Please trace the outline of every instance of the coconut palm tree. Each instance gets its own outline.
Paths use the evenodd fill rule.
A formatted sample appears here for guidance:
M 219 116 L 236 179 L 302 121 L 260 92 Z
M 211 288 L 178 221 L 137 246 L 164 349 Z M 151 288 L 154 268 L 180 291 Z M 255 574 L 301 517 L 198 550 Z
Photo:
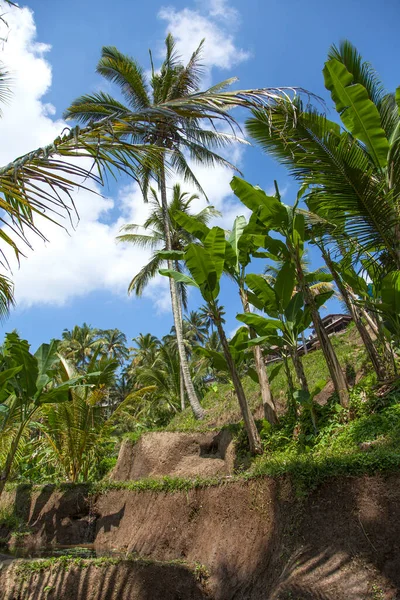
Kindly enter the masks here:
M 147 393 L 154 391 L 154 387 L 149 387 L 134 391 L 127 395 L 124 400 L 117 405 L 110 407 L 109 400 L 109 388 L 115 384 L 117 361 L 94 355 L 86 365 L 85 376 L 90 378 L 91 385 L 75 385 L 69 389 L 69 401 L 61 403 L 42 406 L 41 413 L 40 428 L 44 435 L 52 460 L 69 482 L 75 482 L 79 480 L 87 481 L 90 472 L 97 460 L 105 451 L 101 443 L 111 435 L 113 425 L 118 417 L 120 418 L 133 402 Z M 59 371 L 59 376 L 64 385 L 75 381 L 77 374 L 76 367 L 66 359 L 62 359 Z
M 167 251 L 166 232 L 164 214 L 162 205 L 155 190 L 151 188 L 150 215 L 142 227 L 136 224 L 125 225 L 122 229 L 123 234 L 117 237 L 118 241 L 131 243 L 140 247 L 153 250 L 152 258 L 133 278 L 128 289 L 129 293 L 134 292 L 140 297 L 151 279 L 158 275 L 159 269 L 166 265 L 166 260 L 159 251 Z M 171 246 L 172 250 L 183 250 L 194 238 L 175 221 L 174 214 L 179 211 L 190 215 L 190 204 L 199 198 L 196 194 L 190 195 L 186 192 L 182 192 L 179 184 L 175 184 L 172 191 L 172 196 L 168 206 L 168 215 L 170 226 Z M 188 348 L 186 347 L 182 321 L 182 303 L 185 308 L 187 299 L 185 284 L 177 284 L 180 298 L 178 302 L 181 340 L 178 341 L 177 327 L 175 322 L 174 331 L 178 346 L 183 344 L 186 358 Z M 221 214 L 213 207 L 209 206 L 192 216 L 199 224 L 207 224 L 212 217 Z M 181 407 L 185 406 L 185 392 L 183 368 L 182 367 L 181 382 Z M 178 261 L 174 261 L 175 270 L 180 270 L 181 266 Z M 140 233 L 140 229 L 144 229 L 144 233 Z M 173 306 L 173 299 L 171 294 L 171 302 Z
M 78 127 L 65 131 L 48 145 L 33 150 L 0 168 L 0 203 L 1 207 L 0 224 L 0 268 L 4 271 L 0 275 L 0 318 L 5 317 L 14 301 L 12 280 L 3 273 L 10 268 L 6 251 L 11 251 L 19 260 L 25 246 L 31 247 L 31 232 L 45 240 L 41 225 L 46 219 L 65 228 L 65 216 L 69 220 L 76 211 L 71 194 L 78 188 L 92 189 L 87 182 L 103 183 L 103 173 L 114 169 L 128 172 L 134 176 L 139 165 L 148 157 L 157 162 L 160 152 L 156 147 L 133 145 L 127 140 L 118 139 L 109 127 L 109 118 L 82 129 Z M 11 97 L 10 80 L 4 67 L 0 63 L 0 104 Z M 76 161 L 77 158 L 91 159 L 89 166 L 87 161 Z
M 337 234 L 349 236 L 364 253 L 368 252 L 387 270 L 400 268 L 400 117 L 399 113 L 400 87 L 395 93 L 388 93 L 370 63 L 365 62 L 352 44 L 346 40 L 337 47 L 332 45 L 323 71 L 326 88 L 330 91 L 342 124 L 327 119 L 326 115 L 317 108 L 297 102 L 282 102 L 263 110 L 256 110 L 247 122 L 247 132 L 264 150 L 278 159 L 303 186 L 303 197 L 311 211 L 325 218 L 336 227 Z
M 187 330 L 191 337 L 196 343 L 200 344 L 204 344 L 208 336 L 208 328 L 205 320 L 200 312 L 201 311 L 190 311 L 189 315 L 184 317 L 184 321 L 186 324 Z
M 149 334 L 140 334 L 135 338 L 133 340 L 137 347 L 130 348 L 132 360 L 130 370 L 140 366 L 146 366 L 150 365 L 154 362 L 156 355 L 161 343 L 157 337 Z
M 120 365 L 126 360 L 129 354 L 129 351 L 126 345 L 127 341 L 126 335 L 118 329 L 110 329 L 108 330 L 103 330 L 99 331 L 101 347 L 101 351 L 108 359 L 117 361 Z
M 62 340 L 59 346 L 59 350 L 62 355 L 76 365 L 77 368 L 84 368 L 86 364 L 90 361 L 94 353 L 100 351 L 102 345 L 102 341 L 100 338 L 101 333 L 100 330 L 96 329 L 85 323 L 81 326 L 76 325 L 72 330 L 64 329 L 62 335 Z
M 192 359 L 192 352 L 194 347 L 200 344 L 204 341 L 206 328 L 202 324 L 200 315 L 195 311 L 191 311 L 189 319 L 186 315 L 182 322 L 182 333 L 184 346 L 188 359 Z M 162 342 L 175 350 L 175 352 L 178 352 L 178 347 L 175 326 L 172 326 L 170 333 L 163 337 Z M 185 410 L 185 388 L 182 373 L 181 371 L 180 380 L 180 388 L 181 410 Z M 191 368 L 191 363 L 188 364 Z
M 160 251 L 167 251 L 165 222 L 162 204 L 155 190 L 150 190 L 151 198 L 149 203 L 150 213 L 143 225 L 135 224 L 128 224 L 122 227 L 122 234 L 117 237 L 118 242 L 130 243 L 141 248 L 154 251 L 150 260 L 134 277 L 129 284 L 128 292 L 141 296 L 144 290 L 152 279 L 158 275 L 159 269 L 166 265 L 167 260 Z M 190 205 L 199 198 L 197 194 L 182 192 L 180 184 L 174 184 L 172 191 L 171 199 L 168 204 L 168 215 L 170 226 L 171 250 L 184 250 L 188 243 L 192 242 L 194 237 L 180 226 L 174 218 L 175 211 L 180 211 L 190 215 L 201 224 L 207 224 L 211 218 L 221 214 L 212 206 L 208 206 L 195 214 L 190 214 Z M 179 289 L 183 305 L 186 306 L 186 287 L 180 284 Z M 180 269 L 179 263 L 175 263 L 175 268 Z
M 191 182 L 201 190 L 201 186 L 187 160 L 187 155 L 194 162 L 212 167 L 219 164 L 234 167 L 215 151 L 238 140 L 237 136 L 224 133 L 214 125 L 219 122 L 235 123 L 227 110 L 236 106 L 249 107 L 280 99 L 281 90 L 252 90 L 227 92 L 226 88 L 234 79 L 224 81 L 203 92 L 200 91 L 202 70 L 201 63 L 202 41 L 185 67 L 176 51 L 173 37 L 169 34 L 166 39 L 166 57 L 159 70 L 155 69 L 151 57 L 151 74 L 150 79 L 134 59 L 122 53 L 115 47 L 103 47 L 101 57 L 96 70 L 109 81 L 118 85 L 122 93 L 123 102 L 104 92 L 81 96 L 74 101 L 66 112 L 66 117 L 84 123 L 95 122 L 108 117 L 113 119 L 115 135 L 119 138 L 128 138 L 133 141 L 163 148 L 165 152 L 160 162 L 155 163 L 150 158 L 143 167 L 140 182 L 146 199 L 151 176 L 156 179 L 160 191 L 164 222 L 166 247 L 169 252 L 172 248 L 172 236 L 167 197 L 167 171 L 171 170 Z M 182 337 L 178 292 L 176 282 L 170 279 L 172 307 L 184 380 L 190 403 L 196 416 L 201 418 L 203 413 L 191 380 Z M 210 129 L 205 129 L 206 123 L 211 123 Z M 174 267 L 170 260 L 169 269 Z
M 89 389 L 90 376 L 76 376 L 67 380 L 58 381 L 56 375 L 63 360 L 58 353 L 58 341 L 53 340 L 48 344 L 42 344 L 33 356 L 30 352 L 30 348 L 28 342 L 19 338 L 16 332 L 6 334 L 4 343 L 0 349 L 0 497 L 19 455 L 21 444 L 27 438 L 30 425 L 44 407 L 49 408 L 59 403 L 67 405 L 74 386 L 79 385 Z

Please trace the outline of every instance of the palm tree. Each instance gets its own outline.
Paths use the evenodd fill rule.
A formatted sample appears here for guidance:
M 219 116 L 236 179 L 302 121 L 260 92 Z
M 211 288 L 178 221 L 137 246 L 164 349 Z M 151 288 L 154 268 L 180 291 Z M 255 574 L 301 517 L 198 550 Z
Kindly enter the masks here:
M 69 219 L 76 211 L 71 195 L 73 191 L 80 188 L 89 189 L 88 180 L 103 185 L 103 173 L 115 169 L 135 175 L 139 166 L 149 159 L 157 161 L 161 151 L 154 147 L 132 144 L 127 140 L 118 139 L 109 126 L 109 118 L 84 128 L 75 127 L 63 133 L 49 144 L 31 151 L 0 168 L 0 189 L 2 214 L 0 218 L 1 229 L 0 266 L 4 272 L 10 267 L 6 254 L 8 248 L 19 260 L 23 252 L 24 245 L 31 247 L 30 232 L 46 240 L 39 225 L 44 218 L 64 228 L 65 218 Z M 0 318 L 5 317 L 14 301 L 12 280 L 1 272 L 0 277 Z M 4 67 L 0 63 L 0 104 L 12 96 L 9 77 Z M 91 167 L 83 166 L 82 161 L 78 162 L 76 158 L 91 158 Z
M 214 333 L 214 323 L 210 311 L 209 307 L 205 304 L 200 307 L 199 312 L 200 315 L 204 322 L 207 329 L 210 333 L 208 334 L 208 338 L 210 338 Z
M 129 354 L 129 351 L 126 345 L 127 341 L 126 335 L 117 329 L 111 329 L 107 330 L 103 330 L 99 331 L 101 347 L 101 352 L 105 354 L 108 359 L 118 361 L 121 365 L 126 360 Z
M 45 407 L 49 409 L 57 404 L 67 405 L 74 386 L 83 383 L 83 377 L 78 375 L 72 379 L 58 381 L 56 375 L 60 364 L 63 360 L 58 353 L 58 341 L 53 340 L 48 344 L 42 344 L 33 356 L 30 352 L 28 341 L 20 339 L 17 333 L 13 332 L 6 335 L 5 341 L 0 350 L 1 365 L 0 374 L 0 497 L 11 473 L 19 454 L 22 441 L 27 438 L 28 430 L 37 414 Z M 90 375 L 85 381 L 86 385 L 90 379 Z
M 324 69 L 325 86 L 330 91 L 342 124 L 327 119 L 325 114 L 309 104 L 305 106 L 300 102 L 280 102 L 266 110 L 256 110 L 247 122 L 247 131 L 260 146 L 289 168 L 290 172 L 303 186 L 305 200 L 310 210 L 325 218 L 336 227 L 337 234 L 349 236 L 361 251 L 370 254 L 386 269 L 400 269 L 400 216 L 399 209 L 400 187 L 400 117 L 395 94 L 387 93 L 370 63 L 364 62 L 361 56 L 350 42 L 344 41 L 339 47 L 331 46 Z
M 94 353 L 101 351 L 102 341 L 100 338 L 101 333 L 100 330 L 96 329 L 85 323 L 84 322 L 82 326 L 75 325 L 72 330 L 64 329 L 62 335 L 62 340 L 59 349 L 61 354 L 74 363 L 77 367 L 82 369 L 91 359 Z
M 193 340 L 198 344 L 204 344 L 208 336 L 208 328 L 206 323 L 200 311 L 190 311 L 189 315 L 184 317 L 184 327 L 186 326 L 188 332 Z
M 135 224 L 126 225 L 121 229 L 124 233 L 117 238 L 118 241 L 131 243 L 140 247 L 153 250 L 152 258 L 133 278 L 128 289 L 129 293 L 134 292 L 140 297 L 151 279 L 155 277 L 167 261 L 159 251 L 167 251 L 165 220 L 162 205 L 155 190 L 151 188 L 150 215 L 142 226 Z M 168 205 L 168 213 L 170 226 L 171 246 L 172 250 L 182 250 L 195 238 L 176 222 L 174 215 L 178 210 L 189 215 L 191 203 L 199 198 L 196 194 L 190 195 L 186 192 L 182 192 L 179 184 L 175 184 L 172 191 L 172 198 Z M 184 347 L 185 357 L 187 357 L 187 348 L 185 344 L 182 319 L 182 303 L 186 308 L 186 288 L 184 284 L 178 284 L 180 300 L 178 303 L 181 340 L 178 341 L 177 327 L 174 314 L 174 327 L 178 348 L 180 343 Z M 207 224 L 212 217 L 220 214 L 214 207 L 208 206 L 195 215 L 190 215 L 200 224 Z M 185 392 L 183 368 L 181 368 L 181 408 L 185 407 Z M 175 270 L 182 270 L 178 261 L 174 261 Z M 198 407 L 193 407 L 191 402 L 192 409 L 198 415 Z M 174 302 L 171 290 L 171 304 Z M 140 229 L 144 229 L 145 233 L 139 233 Z
M 141 366 L 149 366 L 154 362 L 156 355 L 161 343 L 158 338 L 149 333 L 147 334 L 141 334 L 132 340 L 135 342 L 136 346 L 130 349 L 131 353 L 132 361 L 130 369 L 131 370 Z
M 208 330 L 203 326 L 202 327 L 201 316 L 195 311 L 191 311 L 189 319 L 186 315 L 182 322 L 182 331 L 183 341 L 188 359 L 192 359 L 192 355 L 193 347 L 199 345 L 205 340 L 204 332 Z M 170 333 L 163 337 L 163 343 L 168 345 L 178 352 L 178 347 L 175 326 L 172 326 Z M 185 387 L 181 370 L 180 381 L 180 390 L 181 410 L 185 410 Z M 191 363 L 188 364 L 191 368 Z
M 110 407 L 108 395 L 110 387 L 115 384 L 115 372 L 119 365 L 116 360 L 110 360 L 103 356 L 99 361 L 95 355 L 85 366 L 85 376 L 90 378 L 91 385 L 74 385 L 69 391 L 69 401 L 51 405 L 42 406 L 40 428 L 43 433 L 52 458 L 52 462 L 56 464 L 68 481 L 75 482 L 79 480 L 87 481 L 90 471 L 104 451 L 102 443 L 112 432 L 112 427 L 117 418 L 122 416 L 124 412 L 134 400 L 150 392 L 154 391 L 154 387 L 143 388 L 130 393 L 117 405 Z M 75 366 L 63 357 L 59 376 L 64 385 L 75 381 L 77 374 Z
M 144 71 L 133 58 L 123 54 L 114 47 L 103 47 L 101 58 L 97 66 L 97 72 L 120 87 L 124 103 L 103 92 L 83 96 L 75 100 L 66 112 L 66 117 L 84 123 L 100 121 L 106 117 L 113 118 L 115 135 L 119 138 L 127 137 L 133 141 L 163 148 L 165 152 L 160 161 L 154 162 L 149 158 L 139 178 L 146 199 L 151 176 L 156 179 L 160 191 L 165 233 L 165 244 L 168 251 L 172 250 L 172 235 L 167 196 L 167 171 L 172 170 L 201 189 L 200 185 L 187 160 L 187 156 L 195 162 L 212 167 L 217 164 L 233 167 L 228 161 L 213 151 L 238 140 L 236 136 L 223 133 L 214 126 L 218 122 L 236 123 L 227 111 L 236 106 L 252 107 L 280 98 L 280 90 L 252 90 L 227 92 L 226 88 L 234 79 L 222 82 L 203 92 L 200 91 L 202 41 L 185 67 L 177 54 L 173 37 L 169 34 L 166 39 L 166 57 L 159 71 L 155 70 L 151 57 L 151 76 L 149 81 Z M 184 380 L 190 403 L 197 417 L 201 418 L 203 413 L 191 380 L 182 337 L 178 290 L 175 281 L 170 279 L 170 287 L 173 313 Z M 211 123 L 211 127 L 205 130 L 205 123 Z M 173 267 L 172 261 L 169 261 L 169 268 Z
M 167 251 L 165 222 L 162 204 L 155 190 L 151 188 L 150 214 L 143 225 L 135 224 L 128 224 L 122 227 L 122 235 L 117 237 L 118 242 L 130 243 L 144 249 L 153 251 L 150 261 L 134 276 L 129 285 L 128 292 L 140 297 L 151 280 L 158 275 L 160 269 L 165 266 L 167 261 L 159 251 Z M 211 218 L 221 214 L 212 206 L 208 206 L 195 214 L 190 214 L 190 205 L 200 197 L 196 194 L 182 192 L 180 184 L 174 184 L 171 199 L 168 205 L 168 215 L 170 226 L 171 250 L 184 250 L 188 243 L 192 242 L 195 237 L 179 226 L 173 215 L 178 211 L 189 214 L 200 224 L 207 224 Z M 186 289 L 185 285 L 180 285 L 179 290 L 183 305 L 186 306 Z M 180 271 L 179 263 L 174 265 Z M 144 229 L 144 233 L 139 232 Z

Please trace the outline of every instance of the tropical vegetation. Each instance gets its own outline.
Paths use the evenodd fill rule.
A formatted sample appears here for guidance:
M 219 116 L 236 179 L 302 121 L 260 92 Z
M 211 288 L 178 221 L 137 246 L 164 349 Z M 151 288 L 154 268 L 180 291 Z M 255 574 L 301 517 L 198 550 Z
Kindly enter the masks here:
M 305 105 L 300 95 L 262 89 L 226 92 L 231 79 L 201 92 L 201 44 L 185 66 L 179 58 L 171 35 L 166 38 L 166 57 L 158 71 L 152 61 L 150 78 L 133 58 L 112 47 L 104 47 L 96 70 L 122 92 L 122 101 L 103 91 L 73 101 L 65 115 L 84 124 L 47 148 L 33 152 L 0 171 L 4 209 L 22 234 L 34 225 L 34 216 L 60 187 L 65 194 L 72 188 L 60 175 L 87 173 L 54 157 L 91 155 L 100 169 L 128 170 L 141 185 L 144 201 L 150 197 L 148 219 L 143 223 L 125 225 L 117 241 L 150 250 L 149 260 L 126 284 L 139 298 L 150 280 L 160 275 L 168 277 L 174 325 L 161 339 L 146 331 L 133 338 L 131 348 L 124 333 L 116 329 L 104 330 L 84 324 L 65 331 L 32 354 L 28 343 L 15 332 L 7 334 L 0 352 L 0 495 L 8 480 L 65 480 L 73 482 L 101 479 L 110 469 L 123 436 L 135 438 L 147 430 L 213 427 L 217 416 L 235 432 L 238 451 L 249 456 L 252 473 L 302 472 L 305 479 L 326 463 L 356 471 L 371 460 L 362 458 L 357 443 L 377 441 L 376 450 L 385 466 L 399 465 L 395 447 L 399 405 L 400 303 L 400 90 L 386 93 L 377 74 L 348 41 L 330 50 L 322 73 L 337 114 L 330 120 L 311 96 Z M 199 197 L 183 187 L 192 184 L 203 194 L 195 174 L 195 164 L 230 165 L 220 152 L 239 137 L 222 133 L 216 123 L 236 125 L 228 109 L 240 106 L 247 109 L 246 132 L 257 147 L 283 164 L 298 183 L 298 192 L 284 203 L 277 182 L 271 195 L 237 175 L 231 181 L 232 192 L 248 217 L 238 215 L 228 231 L 218 225 L 219 214 L 211 205 L 198 212 L 192 210 Z M 335 293 L 354 323 L 339 341 L 328 334 L 320 313 Z M 221 289 L 229 279 L 243 304 L 235 334 L 226 332 L 227 308 L 221 305 Z M 3 314 L 12 300 L 9 280 L 3 282 Z M 174 185 L 169 199 L 166 187 L 173 174 L 185 182 Z M 306 352 L 311 328 L 319 350 Z M 203 306 L 192 309 L 190 292 L 193 287 Z M 311 251 L 321 264 L 315 268 L 307 264 L 305 258 Z M 19 249 L 3 230 L 2 239 L 18 253 Z M 37 182 L 49 185 L 49 195 L 38 191 Z M 346 450 L 345 458 L 339 456 L 341 442 Z

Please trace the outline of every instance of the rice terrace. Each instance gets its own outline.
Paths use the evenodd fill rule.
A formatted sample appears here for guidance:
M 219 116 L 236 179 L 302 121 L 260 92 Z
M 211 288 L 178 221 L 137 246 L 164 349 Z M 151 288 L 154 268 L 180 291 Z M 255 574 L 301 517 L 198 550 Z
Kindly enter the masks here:
M 400 600 L 400 83 L 392 57 L 400 55 L 400 4 L 391 0 L 378 8 L 371 0 L 328 3 L 305 1 L 178 0 L 146 2 L 91 0 L 63 2 L 0 0 L 0 219 L 0 600 Z

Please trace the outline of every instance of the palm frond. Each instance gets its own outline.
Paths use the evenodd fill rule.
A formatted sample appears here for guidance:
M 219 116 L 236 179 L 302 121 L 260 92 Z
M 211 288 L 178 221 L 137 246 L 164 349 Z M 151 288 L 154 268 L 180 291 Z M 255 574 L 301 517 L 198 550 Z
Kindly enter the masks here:
M 202 39 L 198 47 L 193 53 L 188 63 L 178 74 L 171 90 L 171 98 L 180 98 L 188 95 L 197 92 L 199 88 L 202 76 L 204 72 L 204 68 L 200 62 L 200 61 L 205 39 Z
M 8 314 L 11 307 L 15 305 L 14 292 L 14 286 L 11 280 L 7 277 L 3 275 L 0 275 L 0 321 L 6 318 Z
M 163 237 L 155 232 L 153 235 L 135 234 L 126 233 L 116 237 L 117 242 L 122 243 L 128 243 L 133 244 L 141 248 L 148 249 L 152 249 L 159 248 L 161 242 L 163 242 Z M 129 231 L 130 225 L 125 225 L 121 230 Z
M 253 116 L 247 123 L 247 129 L 254 140 L 286 166 L 294 177 L 307 187 L 304 198 L 311 211 L 320 215 L 343 229 L 346 234 L 356 240 L 366 251 L 379 252 L 384 248 L 396 248 L 393 244 L 393 231 L 398 219 L 392 198 L 392 194 L 385 192 L 385 181 L 373 176 L 374 166 L 364 147 L 355 140 L 346 132 L 341 132 L 338 125 L 327 120 L 325 116 L 313 110 L 304 112 L 301 105 L 284 108 L 279 105 L 269 109 L 254 111 Z
M 9 73 L 0 61 L 0 103 L 4 104 L 8 103 L 12 95 L 11 86 L 12 82 L 12 78 L 11 78 Z M 0 109 L 0 116 L 2 115 L 2 111 Z
M 146 265 L 134 276 L 129 285 L 128 290 L 129 294 L 133 292 L 138 296 L 141 296 L 144 290 L 147 286 L 150 281 L 157 275 L 165 260 L 156 253 Z
M 150 107 L 150 100 L 143 70 L 134 59 L 118 51 L 118 49 L 112 46 L 107 46 L 102 48 L 102 55 L 96 70 L 107 79 L 117 84 L 120 88 L 124 96 L 134 110 L 141 110 Z
M 60 225 L 66 216 L 70 219 L 75 210 L 71 193 L 75 188 L 91 189 L 86 184 L 87 179 L 103 184 L 103 174 L 110 173 L 115 169 L 135 175 L 135 170 L 146 156 L 151 156 L 156 159 L 162 155 L 157 149 L 144 146 L 135 146 L 117 139 L 112 132 L 107 131 L 106 123 L 82 129 L 75 128 L 56 139 L 53 143 L 22 156 L 0 169 L 0 191 L 4 195 L 0 201 L 0 207 L 5 211 L 0 220 L 12 233 L 8 238 L 2 235 L 3 241 L 12 246 L 17 257 L 21 251 L 18 244 L 18 239 L 29 245 L 26 234 L 27 229 L 44 238 L 34 218 L 38 215 Z M 78 158 L 90 158 L 94 161 L 91 168 L 84 167 L 75 160 Z
M 92 95 L 84 95 L 74 100 L 70 106 L 64 113 L 63 117 L 68 120 L 73 119 L 83 124 L 87 124 L 98 121 L 107 117 L 122 118 L 129 113 L 129 109 L 110 95 L 103 92 L 99 92 Z
M 342 40 L 338 46 L 332 45 L 328 52 L 328 59 L 336 59 L 346 66 L 347 70 L 353 75 L 353 84 L 360 83 L 367 91 L 369 97 L 372 101 L 379 109 L 382 101 L 386 93 L 383 85 L 377 73 L 370 63 L 364 61 L 361 55 L 353 44 L 348 40 Z

